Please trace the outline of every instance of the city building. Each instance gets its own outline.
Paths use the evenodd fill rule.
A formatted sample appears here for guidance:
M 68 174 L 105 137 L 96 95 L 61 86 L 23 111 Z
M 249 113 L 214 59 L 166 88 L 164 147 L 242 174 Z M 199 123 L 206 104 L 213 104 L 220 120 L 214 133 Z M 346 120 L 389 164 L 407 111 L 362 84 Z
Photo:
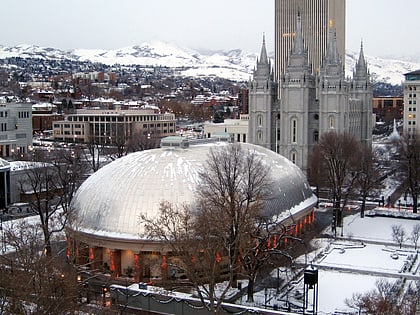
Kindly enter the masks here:
M 420 115 L 416 114 L 420 111 L 417 111 L 417 100 L 420 100 L 420 94 L 417 92 L 420 92 L 420 70 L 417 70 L 404 74 L 405 80 L 403 83 L 404 105 L 403 128 L 403 133 L 410 138 L 414 137 L 415 134 L 419 135 L 420 133 L 419 124 L 420 126 Z
M 6 102 L 4 103 L 0 103 L 0 157 L 5 158 L 11 158 L 20 157 L 28 153 L 32 147 L 32 104 L 28 103 L 20 103 Z
M 57 113 L 57 106 L 53 104 L 49 103 L 41 103 L 32 105 L 32 120 L 33 134 L 42 134 L 46 131 L 52 131 L 53 126 L 53 122 L 56 121 L 63 120 L 64 116 L 61 114 Z
M 231 139 L 236 142 L 240 142 L 244 143 L 248 142 L 247 138 L 248 132 L 248 125 L 249 115 L 244 114 L 238 119 L 226 119 L 221 123 L 204 123 L 203 128 L 204 126 L 204 133 L 205 137 L 209 138 L 213 138 L 218 136 L 218 135 L 226 133 L 230 135 Z
M 144 226 L 138 219 L 142 215 L 152 218 L 157 217 L 162 201 L 179 206 L 192 204 L 195 199 L 196 188 L 200 180 L 199 172 L 203 170 L 211 149 L 216 149 L 231 144 L 218 138 L 190 141 L 180 137 L 163 138 L 161 148 L 132 153 L 114 161 L 95 172 L 81 185 L 74 197 L 71 208 L 73 218 L 67 231 L 68 239 L 68 257 L 75 257 L 76 262 L 94 271 L 109 273 L 114 279 L 131 271 L 136 282 L 158 281 L 176 272 L 172 259 L 176 259 L 176 255 L 159 241 L 147 238 Z M 271 168 L 270 174 L 272 193 L 265 209 L 271 215 L 278 215 L 278 222 L 287 225 L 294 224 L 293 235 L 299 237 L 310 227 L 314 219 L 314 210 L 317 200 L 301 170 L 284 157 L 260 146 L 244 143 L 240 145 L 243 150 L 250 150 L 265 157 L 263 161 Z
M 398 120 L 403 118 L 404 106 L 404 97 L 385 96 L 380 97 L 373 97 L 373 112 L 375 115 L 377 121 L 381 121 L 386 123 L 390 123 L 394 121 L 394 118 Z
M 164 137 L 175 135 L 176 129 L 175 122 L 176 124 L 175 115 L 171 113 L 161 113 L 157 110 L 153 109 L 118 109 L 82 109 L 76 110 L 74 114 L 66 115 L 65 120 L 53 122 L 53 137 L 55 141 L 74 142 L 91 143 L 115 145 L 124 143 L 134 137 L 144 137 L 157 140 Z
M 321 134 L 331 130 L 341 133 L 347 132 L 363 143 L 371 144 L 373 118 L 372 109 L 372 88 L 370 76 L 364 56 L 363 46 L 361 46 L 359 57 L 355 67 L 352 80 L 345 77 L 344 66 L 337 44 L 336 29 L 329 27 L 328 45 L 325 51 L 319 72 L 315 73 L 309 62 L 309 50 L 304 40 L 303 21 L 298 12 L 296 20 L 295 34 L 287 65 L 279 77 L 280 82 L 275 79 L 270 60 L 268 59 L 264 40 L 253 79 L 249 84 L 249 121 L 248 138 L 250 143 L 261 145 L 281 154 L 306 171 L 308 164 L 308 158 L 312 148 L 319 139 Z M 279 89 L 281 98 L 277 95 Z
M 345 0 L 275 0 L 275 74 L 278 82 L 285 70 L 288 63 L 294 39 L 297 34 L 296 24 L 298 13 L 302 20 L 302 34 L 308 53 L 308 60 L 314 73 L 318 73 L 327 47 L 329 29 L 332 27 L 336 30 L 337 40 L 337 47 L 339 55 L 344 59 L 345 53 L 345 11 L 346 7 Z

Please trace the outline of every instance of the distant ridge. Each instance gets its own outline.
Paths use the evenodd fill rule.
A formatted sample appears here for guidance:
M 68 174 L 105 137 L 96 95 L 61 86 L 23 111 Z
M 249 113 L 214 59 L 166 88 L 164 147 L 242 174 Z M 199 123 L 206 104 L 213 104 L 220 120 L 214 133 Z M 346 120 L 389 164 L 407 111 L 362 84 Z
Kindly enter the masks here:
M 0 59 L 11 57 L 51 59 L 65 59 L 79 61 L 86 61 L 102 63 L 108 65 L 118 64 L 123 65 L 162 66 L 178 69 L 179 75 L 190 76 L 216 76 L 237 81 L 248 81 L 252 74 L 259 52 L 246 52 L 239 49 L 227 51 L 218 51 L 207 50 L 197 51 L 172 44 L 156 41 L 113 50 L 81 49 L 66 51 L 58 49 L 33 45 L 19 45 L 12 47 L 0 46 Z M 367 60 L 371 75 L 373 80 L 398 85 L 404 79 L 403 74 L 420 68 L 420 63 L 394 59 L 386 59 L 365 55 Z M 346 52 L 346 75 L 350 77 L 358 56 L 358 52 Z

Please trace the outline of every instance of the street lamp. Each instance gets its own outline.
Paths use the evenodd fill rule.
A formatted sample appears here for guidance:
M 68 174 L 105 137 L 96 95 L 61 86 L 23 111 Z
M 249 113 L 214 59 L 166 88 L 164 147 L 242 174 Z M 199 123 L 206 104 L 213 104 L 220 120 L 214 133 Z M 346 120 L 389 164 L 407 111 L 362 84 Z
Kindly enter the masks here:
M 4 234 L 3 227 L 3 213 L 1 213 L 0 216 L 0 224 L 1 240 L 1 250 L 3 254 L 6 252 L 6 247 Z
M 102 285 L 102 292 L 103 306 L 106 306 L 106 294 L 108 290 L 109 289 L 105 286 L 107 285 Z

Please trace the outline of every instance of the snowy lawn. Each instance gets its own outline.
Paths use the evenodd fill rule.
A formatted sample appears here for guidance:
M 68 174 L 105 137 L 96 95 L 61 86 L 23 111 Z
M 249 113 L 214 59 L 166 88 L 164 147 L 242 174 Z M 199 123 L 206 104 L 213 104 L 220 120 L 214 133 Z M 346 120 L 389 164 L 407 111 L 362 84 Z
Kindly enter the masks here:
M 357 310 L 351 309 L 346 305 L 345 300 L 350 299 L 354 293 L 365 293 L 375 288 L 376 281 L 383 279 L 393 282 L 400 278 L 402 269 L 415 255 L 414 243 L 408 240 L 414 225 L 420 224 L 420 220 L 401 218 L 377 217 L 369 217 L 361 218 L 360 214 L 344 217 L 343 238 L 332 239 L 315 239 L 312 244 L 317 248 L 314 252 L 308 253 L 308 263 L 312 262 L 318 269 L 318 314 L 333 314 L 337 312 L 353 312 L 357 314 Z M 401 225 L 405 231 L 406 239 L 401 250 L 392 237 L 392 225 Z M 419 274 L 419 257 L 413 263 L 412 267 L 405 275 Z M 303 290 L 303 280 L 299 281 L 294 290 Z M 305 256 L 300 256 L 297 261 L 302 264 L 305 260 Z M 340 227 L 336 234 L 341 235 Z M 331 233 L 331 229 L 327 229 L 326 233 Z

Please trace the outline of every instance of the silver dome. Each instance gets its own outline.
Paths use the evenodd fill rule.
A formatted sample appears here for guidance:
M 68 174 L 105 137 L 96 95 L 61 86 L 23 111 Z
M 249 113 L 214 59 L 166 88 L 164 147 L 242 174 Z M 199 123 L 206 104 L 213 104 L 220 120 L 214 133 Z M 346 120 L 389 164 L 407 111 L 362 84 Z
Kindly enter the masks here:
M 117 160 L 105 166 L 89 177 L 78 190 L 73 200 L 72 209 L 75 219 L 73 227 L 82 232 L 109 237 L 114 237 L 132 239 L 138 239 L 143 230 L 139 222 L 140 215 L 145 214 L 151 218 L 159 212 L 160 202 L 165 201 L 178 205 L 191 203 L 194 198 L 194 191 L 199 181 L 198 171 L 204 166 L 208 157 L 210 147 L 215 147 L 229 144 L 223 142 L 194 145 L 184 148 L 166 147 L 133 153 Z M 301 170 L 291 162 L 282 156 L 260 146 L 242 143 L 242 149 L 250 149 L 262 155 L 265 162 L 271 169 L 271 176 L 275 183 L 274 187 L 273 196 L 267 206 L 269 211 L 280 213 L 288 217 L 293 214 L 313 206 L 316 200 Z

